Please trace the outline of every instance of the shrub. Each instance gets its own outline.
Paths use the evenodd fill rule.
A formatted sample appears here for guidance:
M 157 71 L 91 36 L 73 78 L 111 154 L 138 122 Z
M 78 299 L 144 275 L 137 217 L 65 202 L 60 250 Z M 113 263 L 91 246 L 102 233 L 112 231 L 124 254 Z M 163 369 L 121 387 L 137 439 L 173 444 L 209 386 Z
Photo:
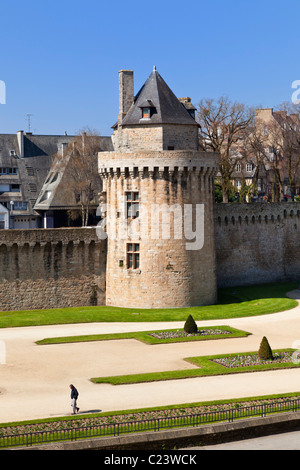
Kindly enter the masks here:
M 189 334 L 197 333 L 198 329 L 197 325 L 194 320 L 192 316 L 190 315 L 189 315 L 185 323 L 184 327 L 184 331 Z
M 258 353 L 260 359 L 263 360 L 273 360 L 273 355 L 272 350 L 266 337 L 264 336 L 261 341 Z

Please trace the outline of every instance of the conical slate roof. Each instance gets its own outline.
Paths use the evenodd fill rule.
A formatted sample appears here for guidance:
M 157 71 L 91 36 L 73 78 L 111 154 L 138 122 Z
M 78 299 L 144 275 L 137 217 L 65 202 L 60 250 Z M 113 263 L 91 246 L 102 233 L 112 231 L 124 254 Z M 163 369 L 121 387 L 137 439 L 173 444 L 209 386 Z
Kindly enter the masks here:
M 154 67 L 153 71 L 136 96 L 133 104 L 124 118 L 122 122 L 122 126 L 128 126 L 132 125 L 145 124 L 145 120 L 141 120 L 141 107 L 152 107 L 153 112 L 150 120 L 147 120 L 147 124 L 171 124 L 194 125 L 198 126 L 197 122 L 192 118 L 184 106 L 178 99 Z

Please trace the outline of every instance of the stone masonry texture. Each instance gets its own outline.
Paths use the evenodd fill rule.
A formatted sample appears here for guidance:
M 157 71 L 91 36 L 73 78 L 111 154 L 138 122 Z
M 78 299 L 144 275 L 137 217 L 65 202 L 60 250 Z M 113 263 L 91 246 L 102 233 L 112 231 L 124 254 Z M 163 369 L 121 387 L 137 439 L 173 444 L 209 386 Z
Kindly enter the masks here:
M 215 204 L 215 228 L 217 271 L 218 286 L 222 287 L 238 285 L 247 285 L 271 282 L 277 282 L 290 280 L 295 281 L 300 280 L 300 244 L 299 240 L 300 232 L 300 203 L 238 204 Z
M 217 155 L 186 150 L 184 151 L 152 151 L 133 153 L 113 152 L 101 153 L 99 166 L 106 198 L 108 223 L 108 239 L 106 304 L 121 307 L 153 308 L 184 307 L 216 303 L 216 271 L 215 260 L 213 210 L 213 180 L 217 167 Z M 187 248 L 187 239 L 183 225 L 185 214 L 188 207 L 196 208 L 196 204 L 204 207 L 204 220 L 198 220 L 204 232 L 204 246 L 196 250 Z M 140 214 L 136 222 L 143 224 L 147 216 L 148 225 L 141 230 L 137 229 L 133 235 L 121 231 L 128 222 L 132 224 L 132 220 L 127 220 L 122 207 L 126 194 L 131 192 L 139 194 Z M 126 255 L 127 251 L 126 247 L 129 243 L 138 244 L 139 248 L 140 263 L 138 269 L 128 269 Z M 163 212 L 163 207 L 177 209 L 179 216 L 175 223 L 170 220 L 172 215 Z M 152 212 L 156 208 L 162 211 L 160 221 Z M 110 229 L 109 223 L 115 224 L 116 229 L 114 235 Z M 182 235 L 175 235 L 179 222 Z M 162 232 L 169 227 L 169 233 Z
M 69 229 L 1 230 L 0 235 L 0 310 L 14 310 L 52 308 L 88 305 L 103 305 L 105 292 L 106 248 L 106 242 L 98 239 L 95 229 L 76 229 Z

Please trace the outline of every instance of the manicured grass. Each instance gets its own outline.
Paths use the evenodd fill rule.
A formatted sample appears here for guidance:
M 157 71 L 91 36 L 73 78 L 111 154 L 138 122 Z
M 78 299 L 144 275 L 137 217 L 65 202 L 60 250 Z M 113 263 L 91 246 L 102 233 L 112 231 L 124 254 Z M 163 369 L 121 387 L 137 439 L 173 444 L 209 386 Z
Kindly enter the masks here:
M 238 337 L 244 337 L 250 335 L 250 333 L 227 326 L 217 326 L 218 330 L 224 330 L 228 333 L 224 334 L 209 334 L 201 336 L 193 336 L 165 338 L 160 339 L 150 335 L 157 333 L 165 332 L 166 333 L 179 331 L 174 329 L 170 330 L 142 331 L 143 332 L 131 332 L 112 334 L 91 335 L 66 337 L 47 338 L 37 341 L 36 344 L 45 345 L 67 343 L 99 341 L 106 341 L 118 339 L 135 339 L 150 345 L 172 343 L 179 342 L 200 341 L 216 339 L 224 339 Z M 212 327 L 204 327 L 200 330 L 208 330 Z
M 225 367 L 213 361 L 213 359 L 220 358 L 225 358 L 229 356 L 228 354 L 222 355 L 193 357 L 184 359 L 197 367 L 197 369 L 192 369 L 149 373 L 125 375 L 105 377 L 98 377 L 89 379 L 94 383 L 107 383 L 113 385 L 131 384 L 136 383 L 149 382 L 167 380 L 173 380 L 187 378 L 210 376 L 262 371 L 278 369 L 299 367 L 299 365 L 292 362 L 285 363 L 281 363 L 274 361 L 267 364 L 230 368 Z M 258 353 L 254 351 L 237 354 L 230 354 L 231 357 L 235 356 L 236 357 L 243 355 L 252 355 Z M 273 353 L 288 352 L 292 352 L 295 350 L 289 349 L 283 350 L 274 350 Z
M 189 314 L 197 321 L 205 320 L 224 319 L 268 314 L 288 310 L 297 306 L 297 301 L 285 297 L 288 291 L 299 288 L 297 283 L 277 283 L 273 284 L 264 284 L 256 286 L 238 287 L 219 289 L 218 294 L 218 305 L 183 308 L 157 309 L 116 308 L 118 307 L 96 306 L 34 310 L 0 312 L 0 328 L 43 325 L 101 322 L 140 322 L 185 321 Z

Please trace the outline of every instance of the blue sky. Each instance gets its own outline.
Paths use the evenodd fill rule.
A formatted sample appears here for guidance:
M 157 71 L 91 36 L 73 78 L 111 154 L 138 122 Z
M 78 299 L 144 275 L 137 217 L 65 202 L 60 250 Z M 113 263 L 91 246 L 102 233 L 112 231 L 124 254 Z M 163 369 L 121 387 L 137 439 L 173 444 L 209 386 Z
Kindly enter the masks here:
M 6 104 L 0 104 L 0 133 L 13 133 L 21 129 L 28 130 L 26 115 L 31 113 L 31 128 L 35 134 L 71 134 L 85 127 L 95 129 L 102 135 L 109 135 L 118 113 L 118 70 L 133 69 L 136 93 L 150 74 L 154 65 L 177 96 L 190 96 L 195 105 L 203 98 L 217 98 L 224 94 L 235 100 L 257 106 L 274 107 L 283 101 L 291 101 L 291 82 L 300 79 L 299 32 L 300 0 L 209 0 L 175 0 L 127 1 L 65 0 L 46 2 L 34 0 L 2 0 L 0 7 L 0 42 L 1 46 L 0 79 L 6 83 Z

